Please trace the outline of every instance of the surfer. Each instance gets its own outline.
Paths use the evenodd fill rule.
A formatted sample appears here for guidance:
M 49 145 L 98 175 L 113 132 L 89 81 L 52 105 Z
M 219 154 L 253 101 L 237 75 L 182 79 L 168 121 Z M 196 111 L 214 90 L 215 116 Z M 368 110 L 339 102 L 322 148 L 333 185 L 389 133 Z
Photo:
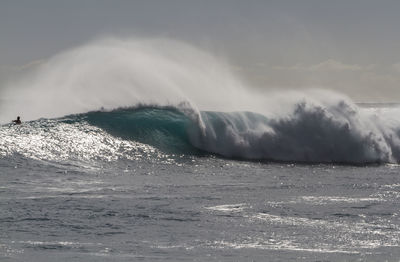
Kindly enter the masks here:
M 15 125 L 18 125 L 22 123 L 20 119 L 20 116 L 18 116 L 17 119 L 12 121 Z

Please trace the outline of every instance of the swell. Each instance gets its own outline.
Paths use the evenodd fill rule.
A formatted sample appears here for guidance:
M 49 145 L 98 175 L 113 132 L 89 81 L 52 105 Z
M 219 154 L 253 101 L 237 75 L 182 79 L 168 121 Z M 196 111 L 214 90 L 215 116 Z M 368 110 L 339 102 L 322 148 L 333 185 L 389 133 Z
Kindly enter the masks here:
M 310 163 L 351 163 L 355 164 L 372 163 L 395 163 L 400 161 L 400 126 L 397 119 L 383 114 L 378 116 L 376 112 L 365 111 L 354 104 L 341 100 L 330 105 L 324 106 L 303 102 L 298 103 L 290 113 L 283 117 L 267 117 L 261 114 L 250 112 L 226 112 L 204 111 L 196 114 L 192 111 L 185 111 L 172 107 L 143 107 L 127 109 L 121 109 L 109 112 L 92 112 L 80 116 L 87 122 L 103 129 L 114 136 L 136 141 L 154 146 L 168 153 L 198 154 L 205 152 L 221 155 L 230 158 L 279 161 L 290 161 Z
M 107 112 L 99 111 L 76 115 L 72 115 L 58 119 L 42 119 L 25 123 L 20 126 L 9 127 L 4 125 L 0 127 L 0 157 L 16 153 L 32 158 L 41 159 L 73 159 L 85 161 L 91 159 L 135 159 L 142 156 L 152 158 L 154 148 L 168 154 L 199 155 L 214 154 L 229 158 L 239 159 L 317 163 L 337 163 L 356 164 L 379 163 L 400 163 L 400 125 L 398 108 L 372 109 L 363 109 L 348 101 L 339 99 L 328 104 L 318 104 L 304 101 L 296 104 L 285 116 L 267 116 L 252 112 L 235 112 L 197 111 L 182 107 L 173 107 L 141 106 L 133 108 L 125 108 Z

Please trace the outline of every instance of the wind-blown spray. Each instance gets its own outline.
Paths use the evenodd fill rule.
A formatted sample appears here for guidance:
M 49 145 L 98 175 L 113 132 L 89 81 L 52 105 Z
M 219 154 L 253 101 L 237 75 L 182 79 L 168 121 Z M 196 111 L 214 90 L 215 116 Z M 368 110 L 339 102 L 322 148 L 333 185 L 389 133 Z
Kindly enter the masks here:
M 62 53 L 51 58 L 32 72 L 10 86 L 1 95 L 6 102 L 2 109 L 1 122 L 7 121 L 18 112 L 26 119 L 32 120 L 42 117 L 55 117 L 73 113 L 81 113 L 102 108 L 107 109 L 134 106 L 138 104 L 174 105 L 184 102 L 189 103 L 193 107 L 205 107 L 209 109 L 224 108 L 235 105 L 239 97 L 243 98 L 244 93 L 242 83 L 231 74 L 227 65 L 208 54 L 186 44 L 172 40 L 158 39 L 141 39 L 129 40 L 107 39 L 99 41 Z

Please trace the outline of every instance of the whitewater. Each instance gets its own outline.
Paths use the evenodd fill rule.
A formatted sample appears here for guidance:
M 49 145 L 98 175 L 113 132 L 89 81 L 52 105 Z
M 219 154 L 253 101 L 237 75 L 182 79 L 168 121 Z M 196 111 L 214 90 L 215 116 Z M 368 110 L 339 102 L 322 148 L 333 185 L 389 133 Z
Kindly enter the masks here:
M 191 260 L 209 261 L 256 260 L 280 261 L 297 260 L 307 261 L 380 260 L 394 261 L 400 254 L 399 184 L 398 179 L 400 156 L 400 104 L 357 104 L 345 95 L 321 89 L 297 91 L 267 91 L 260 87 L 251 87 L 235 73 L 227 60 L 180 41 L 159 38 L 99 39 L 53 56 L 0 87 L 0 258 L 9 261 L 105 261 L 160 260 L 164 261 Z M 22 117 L 23 125 L 9 124 L 18 115 Z

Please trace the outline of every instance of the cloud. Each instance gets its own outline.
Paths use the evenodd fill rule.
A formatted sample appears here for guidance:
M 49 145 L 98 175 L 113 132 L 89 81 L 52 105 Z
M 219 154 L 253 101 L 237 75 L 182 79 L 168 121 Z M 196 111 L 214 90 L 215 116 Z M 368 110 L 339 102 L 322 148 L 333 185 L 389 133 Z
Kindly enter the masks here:
M 397 72 L 400 72 L 400 63 L 397 63 L 392 65 L 393 69 Z
M 365 65 L 367 66 L 356 64 L 346 64 L 342 62 L 333 59 L 329 59 L 327 60 L 322 62 L 318 64 L 312 65 L 297 64 L 293 66 L 274 66 L 273 69 L 278 70 L 286 70 L 303 71 L 307 71 L 311 72 L 315 71 L 320 72 L 345 71 L 369 71 L 375 68 L 375 64 Z
M 302 90 L 312 88 L 320 88 L 332 90 L 346 94 L 358 102 L 400 102 L 400 92 L 398 92 L 400 85 L 400 62 L 396 64 L 347 64 L 333 59 L 329 59 L 322 62 L 314 64 L 297 64 L 290 66 L 269 66 L 261 67 L 256 65 L 244 67 L 241 73 L 252 85 L 261 89 L 272 89 L 276 90 L 285 89 Z
M 45 62 L 45 60 L 44 59 L 41 59 L 37 60 L 31 61 L 27 63 L 22 65 L 12 66 L 7 65 L 1 66 L 2 71 L 21 71 L 25 70 L 30 69 L 39 65 Z

